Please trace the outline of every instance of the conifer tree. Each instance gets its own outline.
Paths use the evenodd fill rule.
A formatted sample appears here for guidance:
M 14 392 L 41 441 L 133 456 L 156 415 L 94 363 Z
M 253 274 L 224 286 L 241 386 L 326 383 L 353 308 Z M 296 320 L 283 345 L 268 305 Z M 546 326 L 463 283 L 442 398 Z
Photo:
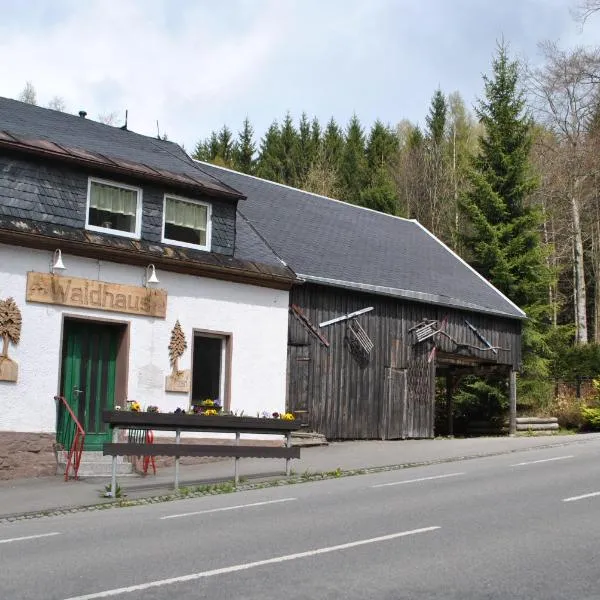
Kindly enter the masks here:
M 218 144 L 217 147 L 217 156 L 220 160 L 219 163 L 223 166 L 233 166 L 234 145 L 233 135 L 230 129 L 225 124 L 217 135 Z
M 363 129 L 357 116 L 353 115 L 347 127 L 344 147 L 341 158 L 339 172 L 340 186 L 342 193 L 342 199 L 347 202 L 355 204 L 360 204 L 360 195 L 368 182 L 367 175 L 367 165 L 365 153 L 365 138 Z
M 285 183 L 282 161 L 281 131 L 278 122 L 275 120 L 269 127 L 261 142 L 259 158 L 258 158 L 256 171 L 257 176 L 272 181 L 280 183 Z
M 287 113 L 281 126 L 280 145 L 280 157 L 282 168 L 283 183 L 295 187 L 298 185 L 301 167 L 300 163 L 299 142 L 299 137 L 290 113 Z
M 238 140 L 235 148 L 234 161 L 235 169 L 243 173 L 252 174 L 255 167 L 255 160 L 254 156 L 256 152 L 256 146 L 254 142 L 254 130 L 247 116 L 243 123 L 242 129 L 238 134 Z
M 435 91 L 430 105 L 429 112 L 425 119 L 430 140 L 437 146 L 441 146 L 444 140 L 447 116 L 447 104 L 444 96 L 440 89 Z
M 397 156 L 398 148 L 398 137 L 389 126 L 385 126 L 379 119 L 373 125 L 370 132 L 366 147 L 366 153 L 369 170 L 374 178 L 381 166 L 391 166 Z
M 545 324 L 549 311 L 546 293 L 551 276 L 544 258 L 545 254 L 540 235 L 541 215 L 531 206 L 530 197 L 537 184 L 530 167 L 529 154 L 532 142 L 532 121 L 525 109 L 525 99 L 519 87 L 518 64 L 510 61 L 505 46 L 501 44 L 493 61 L 493 77 L 485 77 L 485 98 L 479 102 L 476 112 L 485 129 L 480 139 L 480 148 L 468 172 L 470 186 L 461 198 L 461 206 L 468 223 L 465 242 L 471 264 L 485 277 L 529 315 L 524 327 L 523 347 L 525 374 L 540 377 L 545 375 L 546 360 Z
M 344 146 L 344 140 L 342 130 L 332 116 L 327 125 L 323 137 L 323 156 L 324 160 L 328 166 L 338 173 Z

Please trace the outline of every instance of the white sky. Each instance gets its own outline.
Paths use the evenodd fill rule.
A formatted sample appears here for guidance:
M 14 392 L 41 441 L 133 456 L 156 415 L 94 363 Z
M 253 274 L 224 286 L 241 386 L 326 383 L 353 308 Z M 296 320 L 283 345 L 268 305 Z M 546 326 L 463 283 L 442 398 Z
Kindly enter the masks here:
M 247 114 L 260 137 L 274 118 L 281 119 L 288 110 L 296 120 L 303 110 L 325 123 L 332 115 L 344 126 L 355 111 L 366 128 L 377 118 L 394 125 L 404 117 L 422 124 L 433 92 L 439 86 L 446 94 L 458 89 L 470 107 L 482 90 L 482 73 L 488 73 L 497 40 L 504 36 L 513 56 L 525 57 L 534 64 L 540 60 L 537 45 L 542 40 L 556 40 L 564 47 L 600 44 L 600 14 L 593 17 L 582 30 L 569 13 L 578 0 L 220 0 L 0 0 L 0 96 L 17 97 L 28 79 L 36 87 L 39 104 L 46 105 L 54 95 L 63 97 L 70 113 L 85 109 L 91 119 L 117 110 L 120 125 L 128 108 L 130 130 L 155 136 L 157 119 L 169 138 L 192 150 L 198 140 L 226 123 L 236 132 Z

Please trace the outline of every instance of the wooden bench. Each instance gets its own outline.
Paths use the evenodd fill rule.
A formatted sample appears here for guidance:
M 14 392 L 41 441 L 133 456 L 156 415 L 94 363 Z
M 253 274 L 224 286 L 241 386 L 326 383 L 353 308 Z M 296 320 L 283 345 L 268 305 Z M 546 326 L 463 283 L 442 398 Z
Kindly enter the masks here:
M 240 458 L 282 458 L 286 460 L 286 475 L 290 476 L 290 459 L 300 458 L 300 448 L 291 446 L 291 434 L 302 426 L 297 420 L 288 421 L 283 419 L 224 416 L 208 416 L 200 415 L 151 413 L 127 411 L 103 411 L 103 421 L 113 429 L 113 442 L 103 444 L 103 454 L 113 456 L 111 487 L 111 495 L 115 498 L 117 456 L 166 456 L 175 457 L 175 490 L 179 488 L 179 457 L 185 456 L 229 457 L 235 458 L 234 471 L 234 482 L 237 487 L 239 481 L 238 462 Z M 175 443 L 146 443 L 134 441 L 118 442 L 118 429 L 149 429 L 175 432 Z M 223 432 L 236 434 L 233 443 L 191 443 L 181 444 L 181 432 Z M 257 444 L 240 446 L 239 442 L 241 433 L 279 435 L 285 435 L 286 439 L 285 447 L 280 447 Z

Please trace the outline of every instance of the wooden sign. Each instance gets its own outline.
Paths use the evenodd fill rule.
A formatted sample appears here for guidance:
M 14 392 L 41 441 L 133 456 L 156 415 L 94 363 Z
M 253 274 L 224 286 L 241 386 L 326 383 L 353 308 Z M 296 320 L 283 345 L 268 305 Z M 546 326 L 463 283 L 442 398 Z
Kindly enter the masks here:
M 95 280 L 61 276 L 46 273 L 28 272 L 27 277 L 26 301 L 33 302 L 132 314 L 162 318 L 166 318 L 167 291 L 165 290 L 111 283 Z
M 165 391 L 169 392 L 184 393 L 189 393 L 191 386 L 191 375 L 190 370 L 184 370 L 169 374 L 165 378 Z

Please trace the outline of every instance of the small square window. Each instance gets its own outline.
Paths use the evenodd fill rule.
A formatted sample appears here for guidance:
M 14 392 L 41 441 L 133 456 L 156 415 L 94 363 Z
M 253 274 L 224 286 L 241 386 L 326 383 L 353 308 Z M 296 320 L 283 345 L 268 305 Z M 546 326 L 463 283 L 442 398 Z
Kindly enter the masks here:
M 166 195 L 164 206 L 164 218 L 163 241 L 167 243 L 207 250 L 210 246 L 210 204 Z
M 130 237 L 139 237 L 141 221 L 140 211 L 141 199 L 141 189 L 99 180 L 90 179 L 88 189 L 88 206 L 86 227 L 93 230 L 116 233 Z

